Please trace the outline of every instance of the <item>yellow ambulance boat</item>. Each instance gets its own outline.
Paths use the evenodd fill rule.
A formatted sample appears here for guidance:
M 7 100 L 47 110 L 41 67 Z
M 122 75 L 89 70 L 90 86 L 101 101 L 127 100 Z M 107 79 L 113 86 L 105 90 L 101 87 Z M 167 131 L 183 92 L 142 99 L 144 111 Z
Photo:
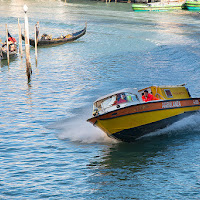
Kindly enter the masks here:
M 140 90 L 128 88 L 109 94 L 98 99 L 94 102 L 93 107 L 93 117 L 87 120 L 89 122 L 103 130 L 108 136 L 122 141 L 128 142 L 132 142 L 136 139 L 144 135 L 157 130 L 165 127 L 185 117 L 193 114 L 196 112 L 200 111 L 200 98 L 192 98 L 188 90 L 185 86 L 185 84 L 181 85 L 171 86 L 151 86 Z M 146 90 L 151 94 L 159 99 L 146 102 L 142 101 L 142 96 L 145 90 Z

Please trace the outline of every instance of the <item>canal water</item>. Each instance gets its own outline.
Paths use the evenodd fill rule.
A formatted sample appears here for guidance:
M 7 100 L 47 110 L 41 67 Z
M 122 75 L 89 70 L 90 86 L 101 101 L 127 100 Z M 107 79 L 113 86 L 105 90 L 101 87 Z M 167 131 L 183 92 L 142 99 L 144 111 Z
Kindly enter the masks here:
M 34 50 L 31 46 L 31 61 L 33 73 L 30 83 L 27 83 L 25 63 L 25 57 L 18 57 L 10 62 L 9 68 L 6 62 L 2 61 L 0 69 L 0 199 L 130 199 L 200 199 L 200 113 L 184 119 L 163 130 L 152 133 L 131 144 L 116 141 L 109 138 L 101 131 L 87 122 L 87 118 L 91 117 L 93 101 L 101 96 L 114 91 L 128 87 L 141 88 L 152 85 L 170 85 L 186 83 L 193 97 L 200 97 L 200 13 L 184 11 L 134 13 L 131 9 L 131 4 L 106 4 L 102 2 L 88 1 L 73 1 L 67 2 L 55 0 L 0 0 L 0 39 L 5 40 L 5 24 L 8 24 L 9 33 L 18 40 L 18 18 L 24 28 L 24 15 L 22 7 L 25 3 L 29 8 L 28 12 L 30 33 L 30 37 L 34 37 L 34 26 L 38 20 L 40 24 L 40 34 L 46 33 L 56 37 L 80 30 L 84 27 L 87 20 L 87 34 L 75 42 L 57 46 L 38 49 L 38 65 L 35 64 Z

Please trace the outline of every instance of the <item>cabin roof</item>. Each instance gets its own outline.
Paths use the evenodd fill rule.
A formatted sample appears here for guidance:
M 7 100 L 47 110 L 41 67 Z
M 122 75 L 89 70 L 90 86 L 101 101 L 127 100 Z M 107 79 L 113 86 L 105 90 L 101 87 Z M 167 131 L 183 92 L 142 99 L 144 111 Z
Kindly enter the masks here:
M 144 88 L 143 88 L 137 91 L 139 91 L 140 92 L 146 89 L 153 88 L 151 87 L 164 88 L 174 88 L 185 87 L 186 84 L 183 84 L 179 85 L 162 85 L 160 86 L 154 85 Z
M 155 87 L 164 88 L 174 88 L 185 87 L 185 84 L 181 84 L 183 85 L 165 85 L 157 86 Z
M 153 87 L 162 88 L 173 88 L 184 87 L 185 85 L 186 84 L 183 84 L 179 85 L 169 85 L 155 86 L 157 85 L 147 87 L 139 90 L 136 88 L 125 88 L 121 90 L 116 91 L 101 97 L 97 99 L 94 103 L 98 102 L 99 101 L 112 96 L 117 94 L 124 93 L 129 93 L 136 94 L 141 102 L 143 102 L 141 96 L 141 92 L 145 90 L 146 89 Z

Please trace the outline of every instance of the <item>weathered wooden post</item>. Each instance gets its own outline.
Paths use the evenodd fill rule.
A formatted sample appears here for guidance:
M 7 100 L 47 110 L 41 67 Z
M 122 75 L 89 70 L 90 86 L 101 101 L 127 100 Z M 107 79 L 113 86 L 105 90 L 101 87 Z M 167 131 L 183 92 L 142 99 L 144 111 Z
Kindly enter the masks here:
M 26 71 L 28 79 L 29 82 L 30 80 L 30 79 L 32 72 L 30 60 L 30 53 L 29 38 L 29 32 L 28 19 L 27 14 L 28 8 L 25 4 L 23 8 L 24 9 L 25 15 L 25 44 L 26 60 Z
M 39 22 L 37 22 L 37 24 L 35 26 L 35 54 L 36 66 L 37 64 L 37 46 L 39 31 Z
M 19 22 L 19 17 L 18 20 L 18 24 L 19 38 L 19 52 L 22 58 L 22 41 L 21 30 L 21 26 Z
M 7 23 L 6 25 L 6 34 L 7 48 L 7 57 L 8 67 L 9 65 L 9 47 L 8 38 L 8 34 Z

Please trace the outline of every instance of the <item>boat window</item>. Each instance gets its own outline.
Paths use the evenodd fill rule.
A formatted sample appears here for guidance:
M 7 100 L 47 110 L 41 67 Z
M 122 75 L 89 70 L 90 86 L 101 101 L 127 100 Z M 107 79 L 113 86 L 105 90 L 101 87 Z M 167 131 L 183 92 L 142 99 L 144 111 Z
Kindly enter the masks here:
M 95 102 L 94 107 L 94 109 L 97 108 L 100 110 L 102 109 L 101 106 L 101 101 L 97 101 L 99 102 Z
M 126 98 L 128 102 L 139 101 L 137 95 L 136 95 L 129 93 L 125 93 L 126 97 Z
M 121 104 L 124 103 L 138 102 L 139 100 L 137 96 L 137 95 L 129 93 L 124 92 L 122 93 L 116 94 L 112 96 L 108 97 L 104 99 L 102 99 L 94 103 L 94 105 L 93 110 L 98 109 L 98 111 L 104 111 L 104 110 L 109 108 L 115 105 Z
M 124 103 L 130 102 L 139 101 L 137 96 L 133 94 L 129 93 L 119 93 L 121 94 L 117 94 L 117 98 L 115 102 L 114 101 L 114 105 Z
M 173 96 L 170 90 L 168 89 L 163 90 L 165 91 L 166 95 L 168 98 L 172 98 Z
M 101 107 L 104 108 L 104 109 L 109 107 L 113 105 L 116 99 L 116 96 L 112 96 L 106 99 L 101 103 Z

